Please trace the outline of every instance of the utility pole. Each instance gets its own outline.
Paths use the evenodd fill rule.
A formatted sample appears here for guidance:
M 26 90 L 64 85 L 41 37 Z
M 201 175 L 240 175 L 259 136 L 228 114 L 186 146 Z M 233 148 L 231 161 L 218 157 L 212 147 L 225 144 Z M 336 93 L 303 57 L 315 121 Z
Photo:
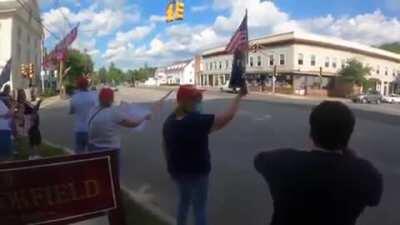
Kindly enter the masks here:
M 60 96 L 63 97 L 65 93 L 63 82 L 63 77 L 64 63 L 62 59 L 60 62 L 60 63 L 58 75 L 59 79 L 59 86 Z
M 276 81 L 277 71 L 277 67 L 275 64 L 274 66 L 272 80 L 272 93 L 275 94 L 276 90 L 275 91 L 276 87 Z

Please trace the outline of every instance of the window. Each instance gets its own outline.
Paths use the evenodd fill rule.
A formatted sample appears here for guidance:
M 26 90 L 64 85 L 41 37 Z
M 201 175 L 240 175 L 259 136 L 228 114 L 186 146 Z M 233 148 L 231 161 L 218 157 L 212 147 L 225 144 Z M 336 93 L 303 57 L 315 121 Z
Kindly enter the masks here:
M 229 61 L 227 59 L 225 62 L 225 68 L 228 69 L 229 65 Z
M 389 75 L 388 74 L 388 69 L 389 68 L 385 67 L 385 76 Z
M 257 66 L 261 66 L 262 64 L 261 60 L 261 56 L 258 56 L 257 59 Z
M 298 53 L 298 65 L 303 65 L 304 63 L 304 56 L 301 52 L 299 55 Z
M 396 75 L 395 69 L 393 68 L 392 72 L 392 76 L 395 77 Z
M 20 40 L 21 40 L 22 36 L 22 31 L 21 27 L 18 27 L 17 30 L 17 39 Z
M 214 70 L 217 70 L 217 62 L 214 62 Z
M 380 74 L 380 66 L 378 64 L 376 71 L 377 74 Z
M 222 62 L 220 60 L 219 64 L 219 68 L 221 71 L 222 67 Z
M 341 62 L 341 67 L 344 68 L 345 68 L 346 64 L 346 60 L 344 59 L 342 59 Z
M 272 66 L 274 65 L 274 55 L 270 55 L 269 58 L 269 65 Z
M 249 60 L 250 67 L 253 67 L 253 57 L 251 56 L 250 55 Z
M 311 55 L 311 64 L 310 62 L 311 66 L 316 66 L 316 56 L 315 55 Z
M 337 68 L 337 58 L 333 58 L 332 61 L 332 66 L 333 68 Z
M 21 58 L 21 54 L 22 48 L 21 50 L 21 45 L 18 41 L 17 46 L 17 60 L 19 61 Z
M 330 58 L 328 57 L 326 57 L 325 62 L 325 67 L 328 68 L 330 67 Z
M 280 54 L 280 65 L 285 65 L 285 55 L 284 54 Z

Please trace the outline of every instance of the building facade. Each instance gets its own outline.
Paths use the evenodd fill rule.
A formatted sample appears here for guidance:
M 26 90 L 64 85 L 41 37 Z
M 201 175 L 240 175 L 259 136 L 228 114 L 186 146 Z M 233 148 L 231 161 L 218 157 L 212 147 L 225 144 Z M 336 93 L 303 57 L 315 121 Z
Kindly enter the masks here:
M 262 81 L 263 84 L 270 85 L 275 73 L 277 88 L 283 90 L 288 90 L 292 93 L 303 95 L 310 93 L 312 90 L 321 89 L 329 90 L 337 77 L 339 72 L 347 63 L 351 59 L 355 59 L 361 62 L 365 66 L 371 67 L 371 71 L 367 78 L 376 81 L 376 89 L 386 95 L 395 91 L 399 87 L 400 71 L 400 55 L 390 52 L 368 46 L 335 38 L 303 33 L 293 32 L 289 32 L 265 37 L 258 39 L 250 40 L 250 46 L 256 46 L 257 50 L 249 52 L 248 63 L 246 69 L 246 76 L 250 83 Z M 203 58 L 204 70 L 199 80 L 199 84 L 205 86 L 222 86 L 230 77 L 233 56 L 225 53 L 225 47 L 220 47 L 203 52 Z
M 30 83 L 29 79 L 21 75 L 21 64 L 33 64 L 35 72 L 32 82 L 39 84 L 40 75 L 42 60 L 42 47 L 43 31 L 41 26 L 38 22 L 40 18 L 39 6 L 36 0 L 24 0 L 20 1 L 10 0 L 0 0 L 0 71 L 2 70 L 8 60 L 12 57 L 11 74 L 10 82 L 12 89 L 24 89 L 28 88 Z M 23 8 L 19 2 L 21 2 L 24 6 Z
M 156 72 L 157 79 L 161 80 L 160 85 L 164 84 L 171 85 L 195 84 L 195 61 L 194 59 L 192 60 L 187 60 L 174 63 L 164 67 L 160 67 L 157 69 L 158 73 Z

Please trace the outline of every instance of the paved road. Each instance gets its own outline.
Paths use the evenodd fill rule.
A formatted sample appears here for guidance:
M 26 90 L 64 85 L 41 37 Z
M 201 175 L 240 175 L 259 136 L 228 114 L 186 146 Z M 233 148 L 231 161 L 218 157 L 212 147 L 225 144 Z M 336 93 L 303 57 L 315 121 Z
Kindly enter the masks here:
M 211 176 L 210 197 L 210 219 L 212 225 L 256 225 L 267 224 L 271 217 L 272 209 L 271 197 L 265 183 L 255 171 L 252 164 L 253 158 L 259 151 L 282 147 L 309 148 L 308 129 L 307 119 L 312 106 L 316 101 L 291 100 L 278 98 L 257 96 L 251 98 L 243 103 L 238 116 L 228 128 L 211 136 L 211 144 L 213 171 Z M 352 105 L 357 115 L 357 124 L 351 146 L 359 151 L 361 155 L 370 160 L 383 172 L 385 181 L 385 191 L 381 205 L 377 208 L 367 209 L 358 224 L 369 225 L 389 225 L 400 224 L 400 216 L 398 212 L 400 208 L 400 162 L 399 140 L 400 128 L 400 117 L 386 114 L 389 108 L 390 113 L 400 115 L 400 107 L 391 105 L 372 106 Z M 165 171 L 165 164 L 160 149 L 160 136 L 161 122 L 172 108 L 173 104 L 171 99 L 167 104 L 162 116 L 158 118 L 142 133 L 133 134 L 123 129 L 123 182 L 131 189 L 159 206 L 173 216 L 176 202 L 175 188 Z M 72 147 L 72 118 L 67 115 L 67 102 L 57 102 L 42 110 L 42 132 L 50 141 Z M 165 92 L 154 90 L 132 89 L 122 89 L 118 94 L 119 99 L 140 102 L 149 102 L 161 96 Z M 216 112 L 224 109 L 232 95 L 210 92 L 206 99 L 205 110 L 209 112 Z

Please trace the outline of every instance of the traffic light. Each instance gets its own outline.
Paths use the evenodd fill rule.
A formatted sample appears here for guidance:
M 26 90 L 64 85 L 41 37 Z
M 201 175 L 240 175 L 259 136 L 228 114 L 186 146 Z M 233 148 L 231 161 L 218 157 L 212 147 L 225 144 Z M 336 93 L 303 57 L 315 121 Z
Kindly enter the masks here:
M 175 6 L 174 3 L 170 2 L 167 7 L 166 12 L 166 21 L 167 23 L 172 22 L 175 20 L 174 9 Z
M 32 79 L 34 75 L 35 71 L 34 69 L 34 65 L 31 63 L 30 65 L 29 63 L 28 72 L 29 78 L 31 78 Z
M 178 1 L 177 3 L 176 1 L 175 14 L 175 20 L 183 20 L 184 18 L 185 5 L 184 5 L 183 1 Z
M 26 69 L 26 65 L 25 64 L 21 64 L 20 71 L 21 75 L 25 77 L 27 73 Z

